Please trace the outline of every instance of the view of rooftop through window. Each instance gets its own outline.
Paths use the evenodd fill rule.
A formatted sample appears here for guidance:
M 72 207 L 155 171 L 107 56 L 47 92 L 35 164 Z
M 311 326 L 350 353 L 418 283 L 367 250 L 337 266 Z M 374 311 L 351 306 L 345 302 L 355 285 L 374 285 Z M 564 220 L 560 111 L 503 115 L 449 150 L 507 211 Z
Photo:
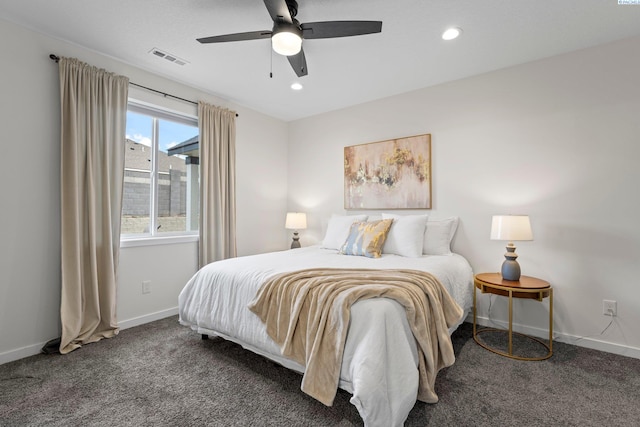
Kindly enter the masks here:
M 169 233 L 186 233 L 198 231 L 199 165 L 198 129 L 196 120 L 188 117 L 175 117 L 131 104 L 127 113 L 124 191 L 121 226 L 123 235 L 143 235 L 152 236 Z

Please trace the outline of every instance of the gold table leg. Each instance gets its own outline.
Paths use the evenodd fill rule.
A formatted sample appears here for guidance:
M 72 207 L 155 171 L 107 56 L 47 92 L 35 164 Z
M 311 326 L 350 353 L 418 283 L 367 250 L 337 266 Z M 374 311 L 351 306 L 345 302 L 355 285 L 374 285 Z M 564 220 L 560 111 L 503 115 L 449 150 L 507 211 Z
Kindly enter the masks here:
M 552 342 L 553 334 L 553 288 L 550 288 L 549 291 L 549 357 L 552 355 L 553 351 L 553 340 Z
M 512 339 L 513 331 L 512 327 L 513 307 L 512 309 L 513 301 L 512 299 L 513 293 L 510 289 L 509 291 L 509 318 L 508 339 L 508 353 L 511 357 L 513 354 L 512 349 L 512 345 L 513 337 Z

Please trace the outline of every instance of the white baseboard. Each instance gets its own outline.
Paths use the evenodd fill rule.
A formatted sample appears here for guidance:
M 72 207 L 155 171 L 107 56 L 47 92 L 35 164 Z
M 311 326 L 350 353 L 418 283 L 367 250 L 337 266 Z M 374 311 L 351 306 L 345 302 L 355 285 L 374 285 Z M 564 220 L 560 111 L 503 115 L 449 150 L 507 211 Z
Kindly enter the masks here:
M 611 353 L 633 358 L 640 359 L 640 348 L 633 347 L 604 341 L 590 337 L 582 337 L 558 332 L 554 330 L 553 339 L 555 341 Z M 548 339 L 548 330 L 515 323 L 513 323 L 513 330 L 522 333 L 544 339 Z M 485 317 L 477 317 L 477 324 L 484 326 L 495 327 L 506 329 L 508 328 L 508 322 L 492 319 Z M 472 323 L 473 318 L 471 313 L 465 321 Z
M 580 337 L 568 334 L 554 332 L 554 341 L 561 342 L 611 353 L 634 358 L 640 359 L 640 348 L 607 342 L 590 337 Z M 119 322 L 119 328 L 122 330 L 148 323 L 178 314 L 178 307 L 172 308 L 125 320 Z M 8 351 L 0 354 L 0 365 L 24 358 L 39 354 L 46 342 L 42 342 Z M 544 339 L 548 338 L 548 330 L 514 323 L 513 326 L 514 331 L 538 337 Z M 477 324 L 484 326 L 496 326 L 507 329 L 507 322 L 491 319 L 484 317 L 477 317 Z M 472 314 L 468 314 L 466 321 L 472 324 L 473 320 Z
M 148 323 L 178 314 L 178 306 L 172 308 L 126 320 L 118 322 L 118 326 L 122 330 Z M 47 342 L 42 342 L 1 353 L 0 354 L 0 365 L 24 358 L 40 354 L 42 348 Z
M 41 349 L 47 342 L 42 342 L 40 343 L 34 344 L 16 349 L 5 352 L 0 354 L 0 365 L 24 358 L 39 354 L 41 353 Z
M 172 308 L 148 314 L 131 319 L 117 322 L 119 327 L 122 330 L 130 328 L 162 319 L 179 314 L 178 313 L 178 306 Z

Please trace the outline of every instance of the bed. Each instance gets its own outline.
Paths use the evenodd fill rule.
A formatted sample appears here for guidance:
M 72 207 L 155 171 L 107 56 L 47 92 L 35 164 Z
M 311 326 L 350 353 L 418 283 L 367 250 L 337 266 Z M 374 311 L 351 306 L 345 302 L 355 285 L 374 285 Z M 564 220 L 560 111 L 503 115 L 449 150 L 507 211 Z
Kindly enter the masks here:
M 326 242 L 330 233 L 328 229 L 323 244 L 291 250 L 235 258 L 212 263 L 199 270 L 188 282 L 179 296 L 179 322 L 200 334 L 220 337 L 237 343 L 249 350 L 273 360 L 290 369 L 303 373 L 306 369 L 303 365 L 282 356 L 279 346 L 268 336 L 264 323 L 247 307 L 254 299 L 262 284 L 278 274 L 314 268 L 347 269 L 394 269 L 426 271 L 435 276 L 462 310 L 463 314 L 448 326 L 449 335 L 461 324 L 472 305 L 472 270 L 466 258 L 446 250 L 444 255 L 424 255 L 410 257 L 384 252 L 378 259 L 361 256 L 346 256 Z M 416 401 L 418 390 L 418 350 L 403 307 L 395 301 L 387 298 L 373 298 L 358 301 L 351 306 L 349 323 L 340 370 L 339 387 L 352 394 L 351 402 L 358 410 L 366 426 L 402 426 Z

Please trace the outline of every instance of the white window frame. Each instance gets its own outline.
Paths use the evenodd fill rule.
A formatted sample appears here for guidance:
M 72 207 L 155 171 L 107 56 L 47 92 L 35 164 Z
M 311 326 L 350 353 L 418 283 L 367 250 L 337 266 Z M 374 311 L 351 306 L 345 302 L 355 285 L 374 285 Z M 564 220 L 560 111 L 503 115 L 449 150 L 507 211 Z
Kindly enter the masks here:
M 128 98 L 127 112 L 128 111 L 153 117 L 151 156 L 151 171 L 150 216 L 149 223 L 150 233 L 145 235 L 135 234 L 131 234 L 121 235 L 120 242 L 120 247 L 152 246 L 155 245 L 170 244 L 194 242 L 199 240 L 199 231 L 164 232 L 159 234 L 157 229 L 158 219 L 158 153 L 159 149 L 158 138 L 159 126 L 158 119 L 163 119 L 191 126 L 198 127 L 198 117 L 180 112 L 174 112 L 152 104 Z

